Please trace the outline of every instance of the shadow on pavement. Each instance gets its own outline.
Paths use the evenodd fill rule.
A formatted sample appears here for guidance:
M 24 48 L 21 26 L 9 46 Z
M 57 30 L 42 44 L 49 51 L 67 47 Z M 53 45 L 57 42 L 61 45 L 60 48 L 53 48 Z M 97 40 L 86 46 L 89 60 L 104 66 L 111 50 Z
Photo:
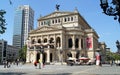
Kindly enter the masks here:
M 61 74 L 57 73 L 59 74 L 38 74 L 41 75 L 73 75 L 70 73 L 59 73 Z
M 25 75 L 27 73 L 21 73 L 11 72 L 7 72 L 5 73 L 0 73 L 0 75 Z

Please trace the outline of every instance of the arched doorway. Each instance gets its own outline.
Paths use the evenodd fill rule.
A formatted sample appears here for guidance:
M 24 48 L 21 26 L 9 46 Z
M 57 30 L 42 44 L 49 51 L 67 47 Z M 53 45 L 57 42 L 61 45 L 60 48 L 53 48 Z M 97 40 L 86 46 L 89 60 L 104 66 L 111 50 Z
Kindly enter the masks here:
M 60 37 L 57 37 L 56 40 L 56 47 L 61 47 L 61 41 Z
M 43 55 L 43 63 L 46 63 L 47 55 L 48 54 L 44 52 Z
M 68 39 L 68 48 L 72 48 L 73 44 L 72 38 Z
M 67 55 L 68 57 L 72 57 L 72 53 L 70 52 L 68 52 Z
M 37 53 L 36 57 L 36 61 L 39 62 L 40 57 L 40 53 Z
M 80 51 L 78 49 L 76 52 L 76 58 L 79 59 L 80 53 Z
M 50 62 L 52 62 L 52 53 L 50 53 Z

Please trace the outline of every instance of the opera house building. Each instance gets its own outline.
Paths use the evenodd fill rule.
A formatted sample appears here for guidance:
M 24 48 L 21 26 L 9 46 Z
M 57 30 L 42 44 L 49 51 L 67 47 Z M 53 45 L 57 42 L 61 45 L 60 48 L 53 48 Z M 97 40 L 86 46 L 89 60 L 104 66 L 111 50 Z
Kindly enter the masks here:
M 98 39 L 99 39 L 98 35 L 96 32 L 86 21 L 80 14 L 76 8 L 73 12 L 63 11 L 57 10 L 53 12 L 52 13 L 45 16 L 40 17 L 37 22 L 38 22 L 37 28 L 29 33 L 28 43 L 27 54 L 26 62 L 32 62 L 37 61 L 40 59 L 42 59 L 42 61 L 49 64 L 55 62 L 66 62 L 66 61 L 69 57 L 78 58 L 78 59 L 81 57 L 87 57 L 91 59 L 95 58 L 95 53 L 99 43 Z

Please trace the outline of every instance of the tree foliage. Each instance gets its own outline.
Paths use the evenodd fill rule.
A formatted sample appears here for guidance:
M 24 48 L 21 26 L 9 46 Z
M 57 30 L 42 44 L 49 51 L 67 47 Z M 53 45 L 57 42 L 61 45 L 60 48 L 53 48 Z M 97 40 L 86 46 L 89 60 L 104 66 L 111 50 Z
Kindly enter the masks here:
M 6 20 L 4 18 L 4 14 L 6 14 L 6 11 L 2 10 L 0 10 L 0 34 L 1 34 L 5 33 L 6 27 L 5 28 L 6 24 Z
M 120 54 L 116 53 L 114 55 L 113 53 L 113 58 L 116 60 L 120 60 Z
M 114 60 L 120 60 L 120 54 L 118 53 L 114 53 L 109 51 L 109 52 L 106 53 L 106 59 L 107 61 Z
M 20 50 L 19 51 L 19 58 L 25 60 L 26 60 L 27 47 L 27 45 L 26 45 Z

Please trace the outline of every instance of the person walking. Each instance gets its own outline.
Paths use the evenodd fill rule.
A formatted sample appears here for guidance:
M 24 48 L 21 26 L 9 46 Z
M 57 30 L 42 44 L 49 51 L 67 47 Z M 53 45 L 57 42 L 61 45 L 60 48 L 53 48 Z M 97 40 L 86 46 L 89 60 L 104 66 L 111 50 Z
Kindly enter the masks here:
M 111 67 L 113 64 L 113 60 L 111 60 L 110 63 Z
M 42 59 L 39 59 L 39 69 L 43 68 L 42 67 Z
M 43 69 L 45 66 L 45 61 L 43 61 Z
M 7 60 L 4 60 L 3 63 L 4 64 L 4 68 L 8 67 L 7 66 Z

